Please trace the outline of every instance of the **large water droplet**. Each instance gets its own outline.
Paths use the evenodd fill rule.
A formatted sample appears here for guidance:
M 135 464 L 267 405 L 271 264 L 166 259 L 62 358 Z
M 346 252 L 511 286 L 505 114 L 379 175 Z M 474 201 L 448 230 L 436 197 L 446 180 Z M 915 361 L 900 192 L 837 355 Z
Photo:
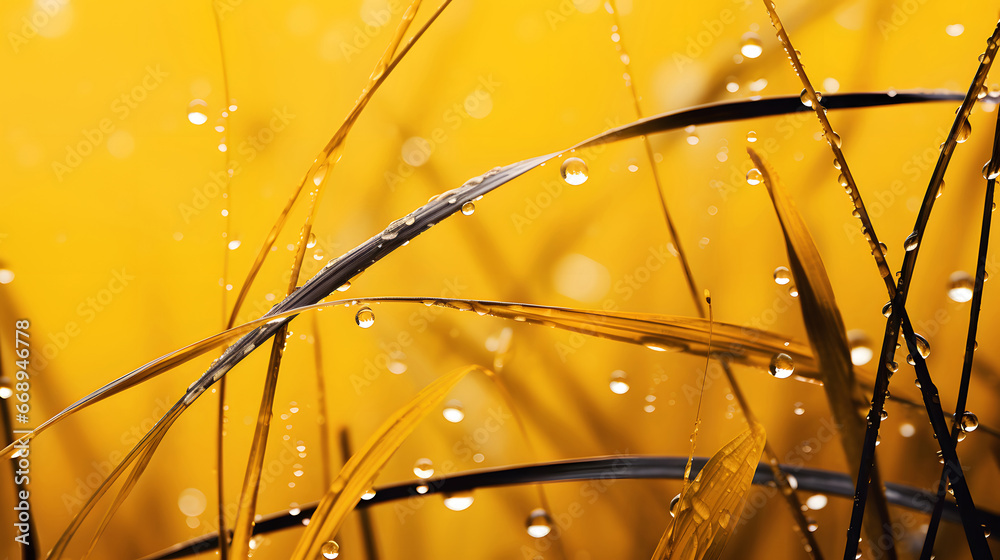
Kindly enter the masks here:
M 962 303 L 970 301 L 973 297 L 974 283 L 974 279 L 967 273 L 963 271 L 957 271 L 952 273 L 949 279 L 948 290 L 948 297 L 954 301 Z
M 612 373 L 609 385 L 612 392 L 616 394 L 624 394 L 628 392 L 630 388 L 627 378 L 627 376 L 625 372 L 621 370 L 616 370 Z
M 375 318 L 375 314 L 369 307 L 365 306 L 358 311 L 355 318 L 357 325 L 364 329 L 370 328 L 374 324 Z
M 785 285 L 789 283 L 792 279 L 792 275 L 788 268 L 783 266 L 779 266 L 774 270 L 773 275 L 774 280 L 776 284 L 781 285 Z
M 328 169 L 328 165 L 325 161 L 315 172 L 312 177 L 312 181 L 315 186 L 320 186 L 325 178 Z
M 12 379 L 8 377 L 0 378 L 0 398 L 7 399 L 13 395 L 14 384 Z
M 977 416 L 973 413 L 969 411 L 965 411 L 960 418 L 960 427 L 962 431 L 967 433 L 975 431 L 979 426 L 979 421 Z
M 806 505 L 809 509 L 814 510 L 821 510 L 827 505 L 828 501 L 828 497 L 823 494 L 815 494 L 806 499 Z
M 563 162 L 560 168 L 561 175 L 565 182 L 571 185 L 580 185 L 587 181 L 589 177 L 589 171 L 587 165 L 584 160 L 576 157 L 570 157 Z
M 321 553 L 323 558 L 329 560 L 335 559 L 339 556 L 339 552 L 340 548 L 338 542 L 331 540 L 323 544 L 321 548 Z
M 552 526 L 552 521 L 550 517 L 544 509 L 539 508 L 532 511 L 529 516 L 526 524 L 527 532 L 531 537 L 538 538 L 542 538 L 546 536 L 551 532 Z
M 763 176 L 761 172 L 756 168 L 752 168 L 747 172 L 746 177 L 746 182 L 750 185 L 754 186 L 760 184 L 763 180 Z
M 773 356 L 769 366 L 769 371 L 775 378 L 783 379 L 792 375 L 794 371 L 794 361 L 790 355 L 783 353 L 778 353 Z
M 462 214 L 467 216 L 472 215 L 475 211 L 475 205 L 472 201 L 468 201 L 463 204 L 461 210 Z
M 675 517 L 677 512 L 677 504 L 680 502 L 681 494 L 679 493 L 672 498 L 669 506 L 669 510 L 671 517 Z
M 427 458 L 421 458 L 416 461 L 413 468 L 414 475 L 422 479 L 429 479 L 435 473 L 433 462 Z
M 904 248 L 907 252 L 915 250 L 917 248 L 919 241 L 918 233 L 916 231 L 912 231 L 907 237 L 904 241 Z
M 444 495 L 443 500 L 445 507 L 453 511 L 462 511 L 470 507 L 474 503 L 474 498 L 471 491 L 462 491 L 464 492 L 446 493 Z
M 446 404 L 442 412 L 443 415 L 446 420 L 452 423 L 460 423 L 464 418 L 464 410 L 461 402 L 457 400 L 449 400 Z
M 752 143 L 758 142 L 757 141 L 757 133 L 754 131 L 749 131 L 746 138 L 747 142 Z
M 891 316 L 892 309 L 892 305 L 891 301 L 886 303 L 883 307 L 881 311 L 882 312 L 883 316 L 887 318 Z

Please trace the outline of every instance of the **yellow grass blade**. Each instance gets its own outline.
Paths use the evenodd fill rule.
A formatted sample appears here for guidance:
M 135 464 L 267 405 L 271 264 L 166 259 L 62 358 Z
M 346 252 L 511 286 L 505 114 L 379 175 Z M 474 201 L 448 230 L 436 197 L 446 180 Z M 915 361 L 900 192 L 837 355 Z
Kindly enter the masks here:
M 291 557 L 300 560 L 319 558 L 322 545 L 338 532 L 345 519 L 360 500 L 362 495 L 373 483 L 380 471 L 398 448 L 412 432 L 421 420 L 436 409 L 453 388 L 468 374 L 474 371 L 488 371 L 478 366 L 469 366 L 451 372 L 439 378 L 422 390 L 407 404 L 386 420 L 375 434 L 349 460 L 320 501 Z
M 667 527 L 653 555 L 654 560 L 674 559 L 681 560 L 710 560 L 718 558 L 740 518 L 751 483 L 762 453 L 767 436 L 762 425 L 754 423 L 713 456 L 690 484 L 686 485 L 675 508 L 676 516 Z
M 866 424 L 858 409 L 866 406 L 867 402 L 856 380 L 844 324 L 823 262 L 803 219 L 784 190 L 774 170 L 762 156 L 748 146 L 748 153 L 763 177 L 763 181 L 771 198 L 785 237 L 789 263 L 799 294 L 804 322 L 818 365 L 820 375 L 831 410 L 840 429 L 841 439 L 850 466 L 855 475 L 860 464 Z M 884 527 L 891 527 L 887 503 L 876 466 L 872 480 L 874 500 L 869 503 L 871 515 L 866 516 L 866 529 L 872 542 L 878 542 Z

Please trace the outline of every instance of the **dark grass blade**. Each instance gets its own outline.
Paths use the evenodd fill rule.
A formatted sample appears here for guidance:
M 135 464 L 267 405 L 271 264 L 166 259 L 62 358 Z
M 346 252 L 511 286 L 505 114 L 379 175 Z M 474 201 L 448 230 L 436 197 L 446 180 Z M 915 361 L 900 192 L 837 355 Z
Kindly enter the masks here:
M 913 231 L 916 241 L 915 247 L 905 252 L 902 268 L 895 294 L 891 292 L 892 312 L 887 323 L 879 360 L 876 380 L 863 450 L 852 515 L 845 547 L 844 560 L 855 560 L 868 488 L 874 461 L 875 447 L 890 376 L 889 364 L 893 363 L 896 341 L 902 324 L 907 345 L 913 358 L 926 409 L 940 446 L 950 481 L 954 489 L 957 503 L 963 512 L 963 526 L 972 555 L 977 560 L 992 557 L 981 528 L 976 519 L 974 503 L 955 450 L 955 444 L 943 416 L 937 391 L 928 373 L 923 359 L 918 352 L 909 319 L 906 315 L 905 304 L 922 238 L 941 183 L 956 146 L 956 140 L 967 119 L 984 82 L 997 51 L 1000 39 L 1000 21 L 987 42 L 987 47 L 967 93 L 957 113 L 931 176 Z
M 423 481 L 407 482 L 378 487 L 374 497 L 357 505 L 359 510 L 420 496 L 416 487 L 426 485 L 428 490 L 424 495 L 470 491 L 518 485 L 597 480 L 678 480 L 683 478 L 688 457 L 640 456 L 620 455 L 613 457 L 598 457 L 479 470 Z M 796 477 L 799 491 L 820 493 L 847 498 L 853 496 L 853 479 L 846 474 L 785 464 L 781 464 L 779 469 Z M 930 513 L 935 495 L 919 488 L 890 483 L 886 483 L 886 496 L 891 504 L 917 512 Z M 265 534 L 286 529 L 302 528 L 302 519 L 311 518 L 316 502 L 300 506 L 297 514 L 285 511 L 265 516 L 255 525 L 255 534 Z M 146 556 L 141 560 L 168 560 L 204 553 L 217 548 L 217 532 L 175 545 L 162 551 Z M 997 539 L 1000 534 L 1000 514 L 988 511 L 978 511 L 984 523 Z M 771 468 L 764 463 L 759 463 L 752 484 L 763 486 L 774 482 Z M 959 523 L 960 515 L 953 502 L 946 502 L 942 518 L 951 523 Z M 707 457 L 695 457 L 692 463 L 692 476 L 697 475 L 708 461 Z
M 456 212 L 464 202 L 474 200 L 516 177 L 553 158 L 555 154 L 533 158 L 493 170 L 482 176 L 469 181 L 460 188 L 449 191 L 403 218 L 394 222 L 385 230 L 341 257 L 332 261 L 314 277 L 270 310 L 264 317 L 269 317 L 318 302 L 349 280 L 441 220 Z M 228 348 L 199 379 L 192 384 L 177 406 L 184 410 L 247 355 L 269 339 L 280 328 L 295 316 L 256 328 Z M 646 119 L 608 132 L 581 143 L 577 148 L 685 126 L 714 115 L 718 118 L 731 119 L 733 114 L 725 111 L 733 107 L 718 105 L 693 109 L 686 123 L 682 112 Z M 153 372 L 141 368 L 107 385 L 54 417 L 30 434 L 21 437 L 17 441 L 26 441 L 65 416 L 136 383 L 140 374 L 148 378 Z M 101 488 L 106 488 L 135 460 L 141 458 L 145 464 L 146 454 L 152 452 L 175 418 L 168 413 L 158 424 L 160 433 L 151 433 L 127 455 L 125 460 Z M 761 116 L 755 101 L 740 102 L 742 118 Z M 786 98 L 778 102 L 783 112 L 796 112 L 795 98 Z M 877 105 L 894 104 L 896 98 L 886 95 L 879 99 L 867 100 Z M 928 101 L 942 99 L 930 94 L 916 94 L 914 101 Z M 13 444 L 3 450 L 9 453 Z
M 961 416 L 965 410 L 972 367 L 976 345 L 976 340 L 985 276 L 985 271 L 994 200 L 995 178 L 989 178 L 987 181 L 973 297 L 971 301 L 970 316 L 961 378 L 951 430 L 951 438 L 956 441 L 959 433 Z M 920 558 L 924 560 L 929 560 L 932 554 L 937 531 L 943 509 L 948 479 L 948 468 L 943 468 L 938 487 L 935 506 L 928 524 L 928 528 Z M 984 169 L 990 170 L 1000 162 L 1000 114 L 998 114 L 991 159 Z

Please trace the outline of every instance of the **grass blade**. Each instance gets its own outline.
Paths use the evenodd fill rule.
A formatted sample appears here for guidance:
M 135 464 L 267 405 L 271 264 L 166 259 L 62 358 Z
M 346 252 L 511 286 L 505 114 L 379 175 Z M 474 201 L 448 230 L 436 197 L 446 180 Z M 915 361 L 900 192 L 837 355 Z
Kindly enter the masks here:
M 762 173 L 764 182 L 772 201 L 785 238 L 790 267 L 799 293 L 804 323 L 817 360 L 827 399 L 835 419 L 841 430 L 841 440 L 850 465 L 860 465 L 862 443 L 865 436 L 865 423 L 858 413 L 859 403 L 863 406 L 864 400 L 856 381 L 844 324 L 824 265 L 805 223 L 784 190 L 771 166 L 751 147 L 748 152 L 755 165 Z M 886 527 L 891 527 L 887 504 L 876 474 L 872 479 L 877 491 L 872 520 L 867 529 L 872 542 L 878 542 Z M 888 547 L 889 556 L 894 556 L 894 547 Z
M 676 506 L 676 516 L 668 526 L 661 539 L 653 556 L 653 560 L 662 560 L 667 558 L 708 560 L 717 559 L 741 516 L 746 497 L 753 479 L 766 437 L 764 428 L 759 424 L 752 424 L 749 428 L 731 441 L 712 457 L 691 483 L 685 487 Z M 685 468 L 685 476 L 690 468 L 690 461 Z
M 385 421 L 379 429 L 354 455 L 343 468 L 320 502 L 290 558 L 298 560 L 318 557 L 323 543 L 337 533 L 347 516 L 361 499 L 361 495 L 370 487 L 385 464 L 423 418 L 435 410 L 452 389 L 468 374 L 474 371 L 487 371 L 479 366 L 468 366 L 451 372 L 439 378 L 422 390 L 407 404 Z

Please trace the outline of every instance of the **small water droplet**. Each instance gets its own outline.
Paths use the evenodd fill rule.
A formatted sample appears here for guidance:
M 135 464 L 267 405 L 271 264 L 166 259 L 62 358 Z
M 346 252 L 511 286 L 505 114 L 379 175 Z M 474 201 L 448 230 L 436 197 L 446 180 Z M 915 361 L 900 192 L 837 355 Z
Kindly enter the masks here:
M 677 511 L 677 506 L 679 502 L 681 497 L 680 493 L 676 494 L 670 501 L 669 510 L 671 517 L 676 517 Z
M 464 410 L 460 401 L 456 400 L 452 400 L 447 402 L 442 412 L 443 415 L 446 420 L 452 423 L 460 423 L 464 418 Z
M 355 318 L 357 325 L 364 329 L 370 328 L 374 324 L 375 318 L 375 314 L 369 307 L 365 306 L 358 311 Z
M 328 163 L 324 162 L 315 172 L 312 177 L 312 181 L 315 186 L 320 186 L 325 178 L 328 168 Z
M 750 185 L 754 186 L 760 184 L 763 180 L 763 176 L 761 172 L 756 168 L 752 168 L 747 172 L 746 177 L 746 182 Z
M 960 128 L 956 137 L 956 143 L 963 143 L 967 141 L 970 137 L 972 132 L 972 128 L 970 123 L 968 119 L 965 119 L 962 124 Z
M 329 560 L 335 559 L 339 556 L 339 552 L 340 548 L 338 542 L 331 540 L 323 544 L 321 548 L 321 553 L 323 558 Z
M 972 277 L 967 273 L 963 271 L 956 271 L 950 275 L 948 287 L 948 297 L 956 302 L 963 303 L 970 301 L 973 297 L 974 281 Z
M 527 519 L 526 528 L 529 535 L 534 538 L 542 538 L 546 536 L 551 532 L 552 526 L 552 520 L 545 510 L 541 508 L 537 508 L 532 511 Z
M 791 297 L 796 298 L 799 296 L 799 292 L 796 286 L 791 284 L 788 288 L 788 292 Z
M 776 284 L 781 285 L 785 285 L 789 283 L 792 279 L 792 275 L 788 268 L 783 266 L 779 266 L 774 270 L 773 275 L 774 280 Z
M 891 316 L 892 309 L 892 305 L 891 301 L 886 303 L 883 307 L 881 313 L 882 311 L 883 316 L 887 318 Z
M 960 418 L 960 427 L 963 432 L 969 433 L 975 431 L 979 426 L 979 421 L 977 416 L 973 413 L 969 411 L 965 411 Z
M 757 141 L 757 133 L 754 131 L 749 131 L 746 138 L 747 142 L 752 143 L 758 142 Z
M 627 378 L 627 374 L 621 370 L 615 370 L 611 375 L 609 386 L 612 392 L 619 395 L 627 393 L 630 388 Z
M 433 462 L 427 458 L 420 458 L 415 463 L 413 469 L 415 476 L 422 479 L 429 479 L 435 473 Z
M 462 511 L 470 507 L 474 503 L 474 498 L 471 491 L 462 491 L 464 492 L 445 493 L 443 497 L 443 504 L 449 509 L 453 511 Z
M 793 413 L 796 415 L 800 416 L 804 414 L 805 413 L 805 409 L 803 403 L 799 402 L 794 403 Z
M 762 53 L 763 49 L 761 40 L 756 33 L 748 32 L 742 36 L 742 43 L 740 49 L 740 53 L 745 57 L 751 59 L 758 58 Z
M 860 330 L 855 329 L 847 332 L 851 356 L 852 364 L 856 366 L 862 366 L 868 363 L 873 357 L 873 351 L 870 345 L 870 341 L 865 332 Z
M 310 233 L 309 238 L 308 238 L 306 246 L 307 248 L 311 248 L 315 247 L 317 243 L 317 239 L 315 233 L 311 232 Z
M 471 201 L 463 203 L 461 210 L 462 214 L 467 216 L 472 215 L 475 211 L 475 204 Z
M 915 341 L 917 349 L 921 357 L 925 359 L 929 357 L 931 349 L 929 343 L 923 336 L 918 333 L 915 333 Z
M 919 241 L 918 233 L 916 231 L 912 231 L 907 237 L 904 242 L 904 248 L 907 252 L 915 250 L 917 248 Z
M 560 168 L 560 173 L 564 181 L 571 185 L 580 185 L 587 181 L 589 177 L 589 171 L 587 165 L 584 160 L 576 157 L 572 157 L 566 159 L 562 164 Z
M 189 104 L 187 110 L 187 118 L 192 124 L 201 125 L 208 121 L 207 110 L 207 103 L 200 99 L 194 99 Z
M 794 371 L 794 361 L 790 355 L 783 353 L 778 353 L 773 356 L 769 366 L 769 371 L 771 375 L 777 378 L 782 379 L 786 378 L 792 375 Z

